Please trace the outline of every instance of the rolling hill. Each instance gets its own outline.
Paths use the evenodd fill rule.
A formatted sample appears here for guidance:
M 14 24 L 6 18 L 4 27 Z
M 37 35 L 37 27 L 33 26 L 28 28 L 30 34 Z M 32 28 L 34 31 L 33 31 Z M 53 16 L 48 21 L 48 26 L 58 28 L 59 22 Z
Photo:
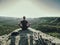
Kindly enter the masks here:
M 31 25 L 31 27 L 41 31 L 48 34 L 53 36 L 56 37 L 60 38 L 60 17 L 43 17 L 39 18 L 35 18 Z

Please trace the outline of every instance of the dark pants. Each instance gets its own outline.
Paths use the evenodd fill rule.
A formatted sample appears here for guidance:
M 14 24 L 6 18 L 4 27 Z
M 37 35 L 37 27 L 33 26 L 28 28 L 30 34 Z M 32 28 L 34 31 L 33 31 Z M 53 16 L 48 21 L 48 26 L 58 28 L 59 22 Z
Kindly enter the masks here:
M 23 29 L 21 30 L 27 30 L 28 28 L 28 26 L 19 26 Z

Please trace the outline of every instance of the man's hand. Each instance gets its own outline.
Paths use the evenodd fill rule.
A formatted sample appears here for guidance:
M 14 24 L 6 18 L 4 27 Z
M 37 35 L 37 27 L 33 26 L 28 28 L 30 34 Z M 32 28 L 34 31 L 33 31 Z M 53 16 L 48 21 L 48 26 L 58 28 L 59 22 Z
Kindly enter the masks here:
M 19 27 L 23 27 L 22 26 L 21 22 L 20 24 L 18 24 Z
M 30 27 L 30 24 L 28 22 L 27 27 Z

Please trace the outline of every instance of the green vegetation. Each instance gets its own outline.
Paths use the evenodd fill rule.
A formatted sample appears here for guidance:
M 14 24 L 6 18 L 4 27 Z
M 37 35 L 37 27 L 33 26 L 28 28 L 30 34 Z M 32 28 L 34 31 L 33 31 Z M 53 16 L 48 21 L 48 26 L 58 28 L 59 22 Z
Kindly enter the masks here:
M 20 28 L 18 25 L 19 21 L 20 23 L 21 18 L 8 17 L 0 17 L 0 36 L 3 35 L 8 34 L 16 29 Z M 29 20 L 30 23 L 32 19 L 31 18 L 27 19 Z
M 18 28 L 20 28 L 18 26 L 18 22 L 17 18 L 5 17 L 0 17 L 0 36 L 3 35 L 8 34 Z
M 55 37 L 60 38 L 60 18 L 58 17 L 43 17 L 39 18 L 29 19 L 27 20 L 31 23 L 31 27 L 35 29 L 39 30 L 50 35 Z M 18 22 L 21 20 L 17 18 L 5 17 L 0 17 L 0 36 L 3 35 L 8 34 L 18 28 L 20 28 L 18 26 Z
M 60 33 L 55 32 L 52 32 L 48 33 L 48 34 L 55 37 L 60 38 Z
M 9 34 L 9 33 L 18 28 L 18 26 L 16 25 L 0 25 L 0 36 L 5 34 Z
M 42 17 L 42 18 L 37 18 L 38 21 L 37 22 L 35 21 L 32 24 L 31 27 L 36 29 L 39 30 L 52 36 L 59 38 L 60 38 L 60 18 L 57 17 Z M 36 20 L 36 19 L 35 20 Z

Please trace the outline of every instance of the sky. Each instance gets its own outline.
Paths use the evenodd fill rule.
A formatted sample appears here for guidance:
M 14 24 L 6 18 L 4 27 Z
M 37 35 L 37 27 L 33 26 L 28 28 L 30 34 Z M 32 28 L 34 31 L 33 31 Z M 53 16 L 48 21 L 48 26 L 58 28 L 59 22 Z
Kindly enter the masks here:
M 13 17 L 20 17 L 20 18 L 24 16 L 29 17 L 27 18 L 32 18 L 45 17 L 60 17 L 60 0 L 0 0 L 0 16 Z

